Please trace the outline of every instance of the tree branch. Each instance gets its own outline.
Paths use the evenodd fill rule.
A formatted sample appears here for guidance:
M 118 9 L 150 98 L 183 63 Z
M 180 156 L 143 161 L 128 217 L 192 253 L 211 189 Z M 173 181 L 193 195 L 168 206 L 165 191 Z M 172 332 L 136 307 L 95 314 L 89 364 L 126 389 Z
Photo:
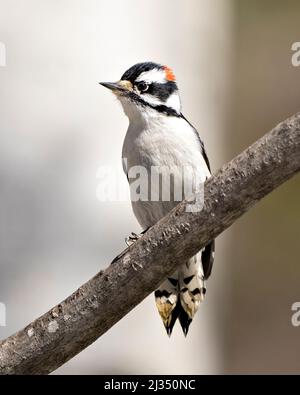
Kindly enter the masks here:
M 108 330 L 146 297 L 157 288 L 164 278 L 171 274 L 182 262 L 195 254 L 209 242 L 226 229 L 262 198 L 300 170 L 300 112 L 278 126 L 225 166 L 205 184 L 205 200 L 203 209 L 199 212 L 193 213 L 186 212 L 187 201 L 180 203 L 175 209 L 159 222 L 103 272 L 98 274 L 63 302 L 19 332 L 0 343 L 0 374 L 47 374 L 55 370 L 91 344 Z

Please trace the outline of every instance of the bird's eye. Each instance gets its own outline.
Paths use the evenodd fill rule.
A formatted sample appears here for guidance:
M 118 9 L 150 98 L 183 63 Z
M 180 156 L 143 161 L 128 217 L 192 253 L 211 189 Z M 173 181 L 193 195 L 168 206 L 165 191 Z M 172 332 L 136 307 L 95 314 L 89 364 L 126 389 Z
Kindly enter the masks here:
M 139 91 L 142 93 L 147 91 L 149 87 L 147 83 L 143 81 L 136 84 L 136 85 Z

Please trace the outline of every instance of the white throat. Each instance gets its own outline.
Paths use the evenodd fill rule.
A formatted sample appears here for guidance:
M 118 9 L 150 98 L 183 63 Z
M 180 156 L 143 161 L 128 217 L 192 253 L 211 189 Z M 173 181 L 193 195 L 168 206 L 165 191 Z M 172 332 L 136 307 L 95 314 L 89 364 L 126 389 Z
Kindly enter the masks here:
M 141 104 L 133 102 L 127 98 L 120 95 L 118 98 L 123 108 L 125 115 L 129 118 L 130 122 L 136 122 L 143 121 L 147 122 L 151 118 L 156 118 L 165 115 L 152 108 L 149 106 L 144 106 Z M 176 111 L 177 115 L 181 113 L 181 102 L 180 97 L 177 91 L 170 96 L 166 102 L 161 102 L 157 99 L 148 95 L 143 95 L 143 100 L 150 104 L 152 106 L 164 106 L 171 109 Z

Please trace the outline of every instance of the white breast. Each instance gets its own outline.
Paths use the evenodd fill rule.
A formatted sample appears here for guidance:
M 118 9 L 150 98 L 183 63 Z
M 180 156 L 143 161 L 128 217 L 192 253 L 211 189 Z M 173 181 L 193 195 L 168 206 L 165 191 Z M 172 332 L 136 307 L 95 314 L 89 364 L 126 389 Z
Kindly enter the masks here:
M 128 165 L 124 172 L 128 173 L 133 166 L 141 166 L 146 169 L 149 175 L 153 171 L 153 167 L 168 167 L 175 177 L 182 177 L 183 168 L 191 169 L 195 172 L 191 177 L 197 176 L 198 182 L 204 182 L 211 175 L 202 155 L 200 144 L 198 138 L 193 129 L 183 118 L 171 117 L 154 113 L 145 118 L 140 118 L 130 122 L 129 128 L 124 142 L 123 151 L 123 161 Z M 133 209 L 136 216 L 142 227 L 147 227 L 151 226 L 170 211 L 179 202 L 169 201 L 142 201 L 132 202 Z M 151 176 L 149 179 L 149 189 L 154 190 L 154 195 L 158 193 L 156 184 L 151 183 Z

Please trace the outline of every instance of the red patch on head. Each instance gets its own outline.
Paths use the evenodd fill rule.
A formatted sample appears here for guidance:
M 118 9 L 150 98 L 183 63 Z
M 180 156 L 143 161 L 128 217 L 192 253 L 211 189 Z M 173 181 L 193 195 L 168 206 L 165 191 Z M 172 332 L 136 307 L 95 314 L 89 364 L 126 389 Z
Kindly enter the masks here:
M 166 76 L 167 81 L 171 81 L 175 82 L 176 80 L 176 78 L 174 74 L 172 69 L 167 66 L 164 66 L 164 69 Z

